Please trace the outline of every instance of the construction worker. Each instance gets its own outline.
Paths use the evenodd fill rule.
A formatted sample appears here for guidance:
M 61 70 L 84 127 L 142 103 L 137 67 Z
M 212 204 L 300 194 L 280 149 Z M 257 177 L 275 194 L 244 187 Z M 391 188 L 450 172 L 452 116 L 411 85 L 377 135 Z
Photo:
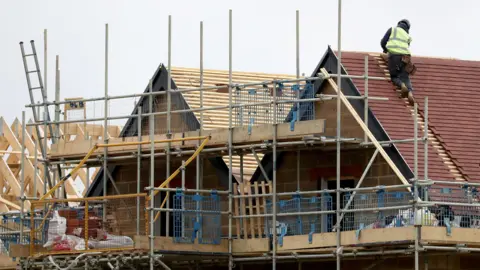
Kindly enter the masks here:
M 416 69 L 414 65 L 411 63 L 411 59 L 409 47 L 412 40 L 409 34 L 410 22 L 406 19 L 399 21 L 396 27 L 389 28 L 380 42 L 384 53 L 388 53 L 388 67 L 393 84 L 400 89 L 402 98 L 408 97 L 410 104 L 414 105 L 413 88 L 410 80 L 409 75 L 414 73 Z

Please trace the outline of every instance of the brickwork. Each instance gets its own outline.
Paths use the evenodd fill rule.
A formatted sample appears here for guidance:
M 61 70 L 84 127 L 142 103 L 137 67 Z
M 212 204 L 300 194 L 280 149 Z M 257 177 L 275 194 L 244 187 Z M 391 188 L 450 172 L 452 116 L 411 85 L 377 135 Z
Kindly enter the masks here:
M 315 119 L 325 119 L 326 121 L 325 132 L 324 136 L 336 136 L 337 118 L 337 103 L 336 99 L 333 99 L 315 103 Z M 342 103 L 341 110 L 341 136 L 347 138 L 363 138 L 364 134 L 362 130 L 359 125 L 345 106 Z M 323 92 L 325 94 L 337 94 L 330 85 L 326 85 Z
M 190 131 L 187 121 L 187 113 L 172 113 L 171 116 L 171 133 L 179 132 L 183 132 Z M 167 115 L 165 114 L 163 115 L 155 115 L 154 118 L 155 125 L 154 130 L 154 134 L 163 134 L 167 133 Z M 154 109 L 152 110 L 155 112 L 167 112 L 167 95 L 159 95 L 161 96 L 156 96 L 153 102 Z M 172 101 L 179 98 L 172 94 L 172 100 L 171 107 L 171 111 L 180 110 L 188 109 L 187 108 L 176 104 L 177 103 Z M 145 117 L 142 122 L 142 132 L 146 134 L 149 130 L 149 121 L 148 117 Z M 143 111 L 148 113 L 147 107 Z
M 300 156 L 300 190 L 316 190 L 321 188 L 319 181 L 322 177 L 328 180 L 332 180 L 336 179 L 336 151 L 306 150 L 302 150 Z M 342 178 L 358 180 L 366 167 L 374 151 L 373 149 L 360 149 L 356 150 L 341 151 L 341 164 Z M 277 171 L 277 192 L 289 192 L 297 190 L 297 152 L 284 152 L 283 161 Z M 400 182 L 384 159 L 378 154 L 368 173 L 362 185 L 367 186 L 386 185 L 399 184 Z

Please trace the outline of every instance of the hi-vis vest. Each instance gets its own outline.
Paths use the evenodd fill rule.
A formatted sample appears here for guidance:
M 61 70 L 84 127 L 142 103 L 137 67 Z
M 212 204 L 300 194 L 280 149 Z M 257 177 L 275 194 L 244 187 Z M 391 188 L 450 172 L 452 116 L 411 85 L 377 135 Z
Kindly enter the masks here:
M 400 54 L 409 55 L 410 53 L 409 49 L 409 45 L 411 41 L 412 40 L 410 36 L 405 30 L 400 27 L 392 27 L 391 33 L 388 41 L 386 46 L 388 50 L 389 53 L 394 54 Z

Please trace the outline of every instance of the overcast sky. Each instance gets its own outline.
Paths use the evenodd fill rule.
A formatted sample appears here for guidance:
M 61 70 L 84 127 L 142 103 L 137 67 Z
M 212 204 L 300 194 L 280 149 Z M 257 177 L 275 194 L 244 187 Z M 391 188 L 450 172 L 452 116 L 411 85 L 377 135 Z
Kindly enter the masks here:
M 54 96 L 54 85 L 55 55 L 60 55 L 61 78 L 61 98 L 102 96 L 104 91 L 104 41 L 105 23 L 109 24 L 110 32 L 109 91 L 110 95 L 142 92 L 159 63 L 167 63 L 167 29 L 168 15 L 172 15 L 173 27 L 172 66 L 199 67 L 199 22 L 204 20 L 204 67 L 210 69 L 228 69 L 228 10 L 233 9 L 233 70 L 295 74 L 295 10 L 300 10 L 301 73 L 310 74 L 329 45 L 337 49 L 337 0 L 327 0 L 263 1 L 259 0 L 225 1 L 202 0 L 178 1 L 143 0 L 129 1 L 113 0 L 109 1 L 91 0 L 76 1 L 0 0 L 0 92 L 0 114 L 10 122 L 16 117 L 21 118 L 21 110 L 27 110 L 27 116 L 31 115 L 30 110 L 24 107 L 29 101 L 24 71 L 18 41 L 25 41 L 27 52 L 30 48 L 28 41 L 35 39 L 43 71 L 43 29 L 48 29 L 48 95 L 51 100 Z M 414 39 L 410 49 L 416 55 L 447 57 L 475 60 L 480 59 L 478 31 L 480 2 L 463 0 L 451 1 L 435 0 L 343 0 L 342 27 L 342 50 L 380 52 L 379 41 L 387 29 L 403 18 L 407 18 L 412 22 L 411 34 Z M 130 114 L 134 100 L 112 105 L 111 113 Z M 102 117 L 102 109 L 97 108 L 89 107 L 90 116 Z

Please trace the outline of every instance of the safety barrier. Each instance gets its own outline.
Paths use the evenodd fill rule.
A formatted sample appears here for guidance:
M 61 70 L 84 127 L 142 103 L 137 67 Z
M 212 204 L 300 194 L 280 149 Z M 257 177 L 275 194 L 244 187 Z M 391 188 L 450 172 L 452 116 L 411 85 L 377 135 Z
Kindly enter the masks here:
M 428 208 L 435 216 L 427 226 L 437 226 L 446 227 L 447 234 L 451 234 L 451 228 L 480 228 L 480 195 L 477 187 L 473 186 L 440 186 L 429 186 L 427 189 L 429 203 L 433 204 Z M 423 219 L 427 219 L 424 216 Z
M 261 85 L 254 88 L 235 88 L 233 95 L 235 104 L 256 104 L 254 105 L 234 108 L 234 126 L 248 126 L 249 128 L 260 124 L 266 124 L 275 122 L 279 123 L 286 122 L 292 122 L 292 128 L 294 128 L 294 122 L 299 118 L 302 120 L 313 120 L 315 117 L 315 109 L 314 102 L 293 103 L 289 102 L 281 102 L 284 100 L 292 100 L 297 98 L 297 96 L 301 99 L 311 99 L 315 98 L 313 83 L 308 82 L 301 84 L 288 84 L 276 83 L 275 87 L 278 104 L 277 105 L 277 115 L 274 117 L 273 102 L 273 85 Z
M 410 192 L 402 191 L 388 191 L 380 189 L 375 192 L 358 192 L 356 193 L 348 192 L 344 194 L 342 208 L 348 205 L 347 211 L 344 216 L 341 225 L 341 231 L 357 230 L 396 227 L 400 227 L 414 224 L 413 213 L 413 206 L 412 204 L 413 196 Z M 400 209 L 403 205 L 405 209 Z
M 293 195 L 291 199 L 285 200 L 279 200 L 277 203 L 277 210 L 278 216 L 276 222 L 276 233 L 279 237 L 279 244 L 282 245 L 284 236 L 295 235 L 309 235 L 309 242 L 311 242 L 312 236 L 315 233 L 327 232 L 327 228 L 331 227 L 333 219 L 331 214 L 326 214 L 314 213 L 312 212 L 328 211 L 332 211 L 332 197 L 327 194 L 322 194 L 321 196 L 315 197 L 302 197 L 299 195 Z M 265 231 L 271 236 L 274 232 L 272 231 L 273 223 L 272 217 L 267 217 L 267 219 Z M 269 200 L 267 203 L 267 213 L 272 214 L 273 213 L 272 209 L 273 203 Z M 311 212 L 311 214 L 304 214 L 307 212 Z M 297 213 L 305 213 L 303 214 L 295 214 Z
M 30 242 L 30 251 L 31 255 L 63 254 L 93 252 L 123 251 L 134 248 L 133 235 L 146 235 L 148 227 L 148 220 L 145 214 L 147 194 L 136 194 L 71 199 L 58 199 L 34 201 L 30 209 L 47 209 L 43 219 L 39 222 L 33 222 L 34 218 L 32 215 L 29 227 L 29 237 L 36 240 Z M 78 207 L 67 207 L 70 202 L 80 203 Z M 140 228 L 137 232 L 137 219 L 140 223 Z
M 175 194 L 173 198 L 173 218 L 174 222 L 173 237 L 174 242 L 179 243 L 194 243 L 196 238 L 200 244 L 220 244 L 221 236 L 221 213 L 219 195 L 214 191 L 209 195 L 202 195 L 196 194 L 192 195 L 188 195 L 179 190 Z
M 30 229 L 31 217 L 27 216 L 23 218 L 23 225 L 21 224 L 20 219 L 20 212 L 13 212 L 11 213 L 6 213 L 2 214 L 0 224 L 0 253 L 2 254 L 9 255 L 10 249 L 11 244 L 21 244 L 19 243 L 30 244 Z M 33 216 L 35 226 L 39 226 L 43 219 L 42 217 L 43 213 L 38 211 Z M 39 243 L 46 236 L 42 233 L 35 242 Z M 21 237 L 21 226 L 23 226 L 23 237 Z

